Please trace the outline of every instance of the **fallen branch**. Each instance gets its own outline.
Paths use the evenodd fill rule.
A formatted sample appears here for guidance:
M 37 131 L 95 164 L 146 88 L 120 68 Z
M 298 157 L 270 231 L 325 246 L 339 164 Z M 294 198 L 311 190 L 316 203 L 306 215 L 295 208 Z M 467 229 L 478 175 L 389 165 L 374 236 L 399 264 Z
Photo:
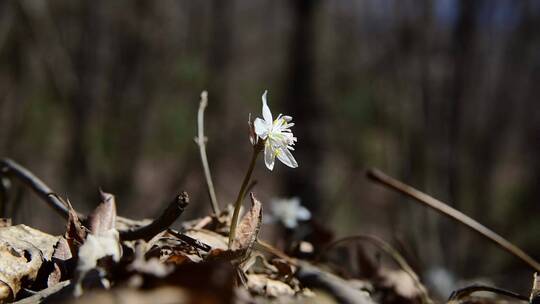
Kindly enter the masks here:
M 254 248 L 260 251 L 266 252 L 271 254 L 281 259 L 294 266 L 298 266 L 298 261 L 295 259 L 287 255 L 283 252 L 264 240 L 258 239 L 257 240 L 254 245 Z
M 67 220 L 68 218 L 68 210 L 61 200 L 59 200 L 54 191 L 50 188 L 41 180 L 28 170 L 14 161 L 8 158 L 0 160 L 0 175 L 4 175 L 8 177 L 14 177 L 32 189 L 35 194 L 37 195 L 55 210 L 60 215 Z
M 484 291 L 493 293 L 523 301 L 528 302 L 529 298 L 526 296 L 507 290 L 495 287 L 480 285 L 473 285 L 453 291 L 448 300 L 448 303 L 451 303 L 453 301 L 459 301 L 472 294 L 479 291 Z
M 397 191 L 409 197 L 462 224 L 486 238 L 505 250 L 522 261 L 536 271 L 540 273 L 540 263 L 526 253 L 515 245 L 478 222 L 461 212 L 434 198 L 385 174 L 377 169 L 373 169 L 367 171 L 367 177 L 371 180 Z
M 58 299 L 54 299 L 57 300 L 61 299 L 60 293 L 65 289 L 69 289 L 70 285 L 70 280 L 66 280 L 58 283 L 58 284 L 52 286 L 37 292 L 33 295 L 12 303 L 15 304 L 33 304 L 45 302 L 47 300 L 51 300 L 52 296 L 59 295 Z M 51 302 L 55 302 L 53 299 Z
M 212 248 L 208 245 L 204 243 L 203 242 L 188 236 L 172 229 L 168 229 L 168 232 L 176 237 L 180 240 L 186 243 L 191 246 L 202 250 L 206 252 L 209 252 Z
M 143 239 L 148 241 L 153 237 L 159 233 L 165 230 L 182 214 L 189 203 L 189 197 L 186 192 L 182 192 L 181 194 L 175 197 L 175 198 L 163 212 L 162 214 L 151 223 L 145 226 L 136 229 L 120 231 L 120 240 L 132 240 Z
M 15 177 L 34 191 L 34 193 L 48 204 L 60 215 L 67 220 L 69 216 L 68 208 L 61 198 L 48 186 L 40 179 L 27 169 L 10 159 L 4 159 L 0 161 L 0 175 L 4 175 L 10 177 Z M 168 228 L 182 213 L 189 202 L 189 198 L 187 192 L 183 192 L 175 198 L 164 211 L 161 216 L 156 219 L 151 223 L 145 226 L 130 230 L 119 231 L 121 239 L 126 240 L 144 239 L 148 240 L 160 232 Z M 86 216 L 79 214 L 79 218 L 83 221 L 86 219 Z M 124 218 L 118 217 L 119 221 Z
M 198 112 L 198 135 L 195 139 L 195 141 L 199 147 L 200 155 L 206 181 L 208 188 L 208 192 L 211 203 L 211 205 L 214 214 L 218 215 L 220 213 L 218 204 L 211 175 L 206 153 L 206 141 L 207 139 L 204 134 L 204 112 L 206 107 L 208 103 L 208 94 L 206 90 L 201 93 L 201 99 Z

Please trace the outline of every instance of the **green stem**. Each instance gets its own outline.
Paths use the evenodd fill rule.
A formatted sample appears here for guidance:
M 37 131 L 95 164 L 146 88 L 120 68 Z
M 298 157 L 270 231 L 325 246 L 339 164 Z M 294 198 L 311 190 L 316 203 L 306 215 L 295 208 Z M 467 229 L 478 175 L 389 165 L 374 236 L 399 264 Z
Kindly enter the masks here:
M 236 229 L 238 222 L 238 218 L 241 205 L 248 185 L 259 153 L 262 150 L 261 145 L 256 145 L 253 150 L 252 156 L 248 170 L 246 173 L 236 200 L 235 202 L 233 215 L 230 229 L 228 245 L 229 249 L 230 249 L 235 238 L 236 234 Z

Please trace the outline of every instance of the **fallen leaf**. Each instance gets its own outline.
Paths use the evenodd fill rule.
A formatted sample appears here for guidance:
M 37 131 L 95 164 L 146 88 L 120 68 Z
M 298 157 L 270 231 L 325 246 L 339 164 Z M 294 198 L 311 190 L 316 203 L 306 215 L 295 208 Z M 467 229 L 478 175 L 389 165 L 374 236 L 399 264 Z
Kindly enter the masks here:
M 236 238 L 232 243 L 231 250 L 244 250 L 249 251 L 252 247 L 256 240 L 259 232 L 262 221 L 262 206 L 259 200 L 256 199 L 252 192 L 250 195 L 252 205 L 250 209 L 243 217 L 238 226 Z
M 8 227 L 0 228 L 0 270 L 0 281 L 4 284 L 0 284 L 0 302 L 12 300 L 23 286 L 23 282 L 29 284 L 35 280 L 43 263 L 51 260 L 55 245 L 59 238 L 42 232 L 24 225 L 17 225 Z
M 115 228 L 116 216 L 116 205 L 114 196 L 112 194 L 106 193 L 100 190 L 102 201 L 96 208 L 89 216 L 89 225 L 90 231 L 94 234 L 98 235 L 107 231 Z
M 7 227 L 8 227 L 12 225 L 12 220 L 9 218 L 0 218 L 0 228 Z
M 205 244 L 210 246 L 212 249 L 216 249 L 227 250 L 227 238 L 224 236 L 209 230 L 203 229 L 196 230 L 192 229 L 184 232 L 184 234 Z
M 272 259 L 270 263 L 277 268 L 279 275 L 284 278 L 288 278 L 291 277 L 295 270 L 295 267 L 283 259 L 275 258 L 276 259 Z
M 68 199 L 66 203 L 68 210 L 68 221 L 65 236 L 72 253 L 75 255 L 77 251 L 79 246 L 83 243 L 86 237 L 87 231 L 82 225 L 77 213 L 72 206 Z

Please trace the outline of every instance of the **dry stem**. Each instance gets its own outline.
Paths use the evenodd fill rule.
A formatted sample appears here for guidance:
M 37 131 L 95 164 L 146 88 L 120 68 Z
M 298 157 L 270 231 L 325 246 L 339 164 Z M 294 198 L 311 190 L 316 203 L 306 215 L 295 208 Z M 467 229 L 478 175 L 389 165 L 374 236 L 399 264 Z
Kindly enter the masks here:
M 417 201 L 462 224 L 486 238 L 522 261 L 536 271 L 540 271 L 540 263 L 526 253 L 521 249 L 504 238 L 463 213 L 436 199 L 418 190 L 391 177 L 376 169 L 367 171 L 367 175 L 371 180 L 397 191 Z
M 234 210 L 229 234 L 228 247 L 230 248 L 236 235 L 236 228 L 238 223 L 238 219 L 240 208 L 246 192 L 253 170 L 255 166 L 257 157 L 261 150 L 262 150 L 261 145 L 255 145 L 253 148 L 253 152 L 249 167 L 246 173 L 236 200 L 234 206 Z
M 66 219 L 68 219 L 68 209 L 63 203 L 55 194 L 53 190 L 31 172 L 11 159 L 2 159 L 0 162 L 0 175 L 4 175 L 10 177 L 14 177 L 20 180 L 24 184 L 28 186 L 43 200 L 48 204 L 59 214 Z
M 198 135 L 195 140 L 199 148 L 203 169 L 208 188 L 208 193 L 210 198 L 212 210 L 213 210 L 214 214 L 218 215 L 220 211 L 216 196 L 208 162 L 207 158 L 206 149 L 206 138 L 204 134 L 204 112 L 206 107 L 208 103 L 208 94 L 206 90 L 201 93 L 201 99 L 198 112 Z

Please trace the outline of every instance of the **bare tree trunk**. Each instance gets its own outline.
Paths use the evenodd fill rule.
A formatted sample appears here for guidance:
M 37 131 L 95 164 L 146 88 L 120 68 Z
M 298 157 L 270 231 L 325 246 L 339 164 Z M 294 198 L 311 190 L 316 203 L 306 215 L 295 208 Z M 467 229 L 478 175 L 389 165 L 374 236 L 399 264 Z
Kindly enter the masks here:
M 90 148 L 87 144 L 88 136 L 88 128 L 91 118 L 91 110 L 95 100 L 96 85 L 97 77 L 96 73 L 97 59 L 97 45 L 99 42 L 99 32 L 98 27 L 100 23 L 98 11 L 101 5 L 101 1 L 90 2 L 82 3 L 80 8 L 82 12 L 80 28 L 80 39 L 77 52 L 74 56 L 75 72 L 77 79 L 75 86 L 70 88 L 71 92 L 63 92 L 68 96 L 70 105 L 69 109 L 70 129 L 67 159 L 65 170 L 65 180 L 69 187 L 71 192 L 79 194 L 84 198 L 88 198 L 88 187 L 84 184 L 89 178 L 88 152 Z
M 298 141 L 298 147 L 295 154 L 300 166 L 297 170 L 287 170 L 286 186 L 289 194 L 299 196 L 310 209 L 316 213 L 319 209 L 322 194 L 318 182 L 321 178 L 320 174 L 323 158 L 322 154 L 323 148 L 323 142 L 321 130 L 323 107 L 317 97 L 315 89 L 315 46 L 316 42 L 315 31 L 315 13 L 320 1 L 314 0 L 295 0 L 290 2 L 293 16 L 293 31 L 290 36 L 289 61 L 289 70 L 286 78 L 286 95 L 284 99 L 292 113 L 298 126 L 295 130 Z

